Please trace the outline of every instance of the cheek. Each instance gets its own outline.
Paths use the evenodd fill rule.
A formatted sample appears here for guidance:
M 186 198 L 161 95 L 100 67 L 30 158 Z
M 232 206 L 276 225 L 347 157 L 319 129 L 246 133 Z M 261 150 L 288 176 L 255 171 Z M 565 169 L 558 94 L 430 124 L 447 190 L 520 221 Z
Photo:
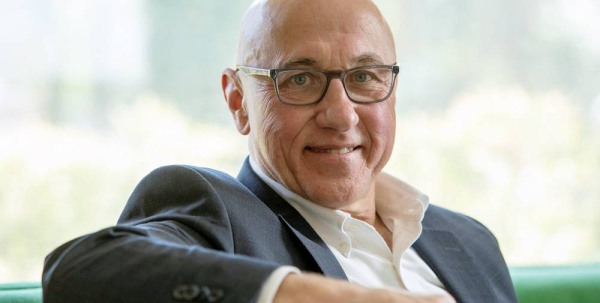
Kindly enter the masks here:
M 280 120 L 274 112 L 268 110 L 267 114 L 263 115 L 263 120 L 258 122 L 261 125 L 260 130 L 260 134 L 263 138 L 263 143 L 261 147 L 267 149 L 266 152 L 272 157 L 276 156 L 276 152 L 279 148 L 280 137 L 284 128 L 282 121 Z
M 372 135 L 375 141 L 374 144 L 376 148 L 380 150 L 379 152 L 385 151 L 390 153 L 392 148 L 393 148 L 395 136 L 395 123 L 391 122 L 387 124 L 382 123 L 378 123 L 378 126 L 372 131 Z
M 260 122 L 262 135 L 265 137 L 265 144 L 270 150 L 270 155 L 277 158 L 290 155 L 288 154 L 297 148 L 298 140 L 297 140 L 302 130 L 303 125 L 302 114 L 295 115 L 292 108 L 282 104 L 270 107 L 266 109 L 267 113 L 263 116 L 264 120 Z
M 396 121 L 395 112 L 393 106 L 389 106 L 384 104 L 380 104 L 383 105 L 370 112 L 370 115 L 365 116 L 364 121 L 367 131 L 371 139 L 371 157 L 376 158 L 372 161 L 377 161 L 382 158 L 387 159 L 391 153 L 394 145 Z
M 277 118 L 276 114 L 273 110 L 268 99 L 260 99 L 255 99 L 254 103 L 255 102 L 259 102 L 254 109 L 254 114 L 252 120 L 252 126 L 254 126 L 254 134 L 256 138 L 260 141 L 259 146 L 261 149 L 270 146 L 273 142 L 274 136 L 268 134 L 277 134 L 281 130 L 281 126 Z
M 287 151 L 291 146 L 306 123 L 306 119 L 311 119 L 307 115 L 306 110 L 299 110 L 298 108 L 281 103 L 273 94 L 266 93 L 260 98 L 261 102 L 257 109 L 261 115 L 257 122 L 260 128 L 261 135 L 265 137 L 265 141 L 272 147 L 276 147 Z
M 396 125 L 395 99 L 393 96 L 389 101 L 384 103 L 380 119 L 383 128 L 385 133 L 386 139 L 390 148 L 393 147 L 395 137 Z
M 256 142 L 253 143 L 269 160 L 275 160 L 280 157 L 281 145 L 284 141 L 286 128 L 284 112 L 276 96 L 267 91 L 262 92 L 258 92 L 252 102 L 254 102 L 252 112 L 251 122 L 254 129 L 251 131 Z

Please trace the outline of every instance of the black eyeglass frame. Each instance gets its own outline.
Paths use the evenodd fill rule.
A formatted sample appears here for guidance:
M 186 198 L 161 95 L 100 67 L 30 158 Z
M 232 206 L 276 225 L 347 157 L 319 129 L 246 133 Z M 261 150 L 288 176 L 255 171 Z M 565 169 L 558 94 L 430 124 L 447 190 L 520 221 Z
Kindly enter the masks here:
M 271 78 L 273 82 L 277 96 L 280 102 L 290 105 L 301 106 L 314 104 L 320 102 L 327 92 L 331 79 L 338 78 L 342 83 L 345 93 L 351 101 L 360 104 L 368 104 L 381 102 L 389 98 L 393 91 L 397 76 L 400 70 L 400 66 L 395 64 L 393 65 L 377 65 L 363 66 L 341 71 L 329 71 L 304 68 L 293 68 L 271 69 L 264 69 L 240 65 L 236 66 L 236 71 L 242 71 L 245 75 L 258 76 L 266 76 Z M 279 72 L 293 70 L 323 73 L 326 77 L 327 81 L 320 96 L 315 101 L 300 104 L 287 102 L 280 96 L 277 79 Z M 368 69 L 370 68 L 389 68 L 392 72 L 392 79 L 390 89 L 386 96 L 382 98 L 370 101 L 359 101 L 352 98 L 348 92 L 345 81 L 345 75 L 357 70 Z

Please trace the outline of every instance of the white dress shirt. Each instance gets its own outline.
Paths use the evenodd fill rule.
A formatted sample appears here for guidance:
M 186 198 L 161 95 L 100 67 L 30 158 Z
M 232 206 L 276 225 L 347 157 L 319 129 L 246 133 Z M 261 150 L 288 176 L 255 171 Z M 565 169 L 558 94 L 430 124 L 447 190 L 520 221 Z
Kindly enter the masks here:
M 411 246 L 421 234 L 421 221 L 428 206 L 428 197 L 406 183 L 383 172 L 376 182 L 375 198 L 376 210 L 385 225 L 392 233 L 392 251 L 385 241 L 372 225 L 353 217 L 344 211 L 327 208 L 311 202 L 296 194 L 267 176 L 250 157 L 250 166 L 260 178 L 299 212 L 327 245 L 341 266 L 350 282 L 373 288 L 397 288 L 424 294 L 437 294 L 446 293 L 443 285 L 435 274 Z M 296 267 L 284 266 L 274 272 L 264 284 L 259 297 L 259 303 L 270 303 L 283 279 L 290 273 L 301 273 Z

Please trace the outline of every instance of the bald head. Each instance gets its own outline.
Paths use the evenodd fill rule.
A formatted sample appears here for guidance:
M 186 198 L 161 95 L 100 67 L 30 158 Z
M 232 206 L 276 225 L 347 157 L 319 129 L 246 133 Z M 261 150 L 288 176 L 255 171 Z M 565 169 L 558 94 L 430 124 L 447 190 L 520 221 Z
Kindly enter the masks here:
M 302 45 L 306 41 L 314 47 L 318 47 L 320 43 L 334 43 L 338 41 L 324 41 L 338 38 L 342 40 L 351 35 L 356 41 L 350 45 L 344 43 L 339 47 L 355 47 L 357 43 L 376 43 L 383 61 L 394 61 L 381 63 L 390 64 L 395 62 L 395 48 L 393 38 L 389 27 L 378 9 L 371 0 L 329 0 L 325 1 L 315 0 L 256 0 L 246 14 L 242 22 L 237 55 L 237 64 L 268 68 L 278 68 L 292 57 L 289 47 L 293 45 Z
M 396 78 L 390 74 L 396 62 L 394 42 L 389 28 L 376 6 L 369 0 L 263 0 L 254 2 L 244 18 L 239 43 L 237 64 L 262 69 L 290 68 L 295 72 L 280 73 L 274 80 L 254 69 L 226 69 L 222 77 L 223 92 L 239 132 L 248 136 L 250 156 L 267 176 L 308 200 L 331 208 L 374 207 L 374 180 L 390 158 L 395 139 L 395 97 L 393 89 Z M 324 88 L 320 101 L 305 105 L 291 105 L 282 101 L 280 92 L 292 95 L 307 92 L 313 93 Z M 369 96 L 391 89 L 385 98 L 373 103 L 356 103 L 347 93 L 348 89 L 359 90 Z M 330 71 L 326 85 L 319 73 L 307 70 Z M 334 79 L 335 71 L 345 74 L 344 78 Z M 390 80 L 388 88 L 380 85 L 386 80 Z

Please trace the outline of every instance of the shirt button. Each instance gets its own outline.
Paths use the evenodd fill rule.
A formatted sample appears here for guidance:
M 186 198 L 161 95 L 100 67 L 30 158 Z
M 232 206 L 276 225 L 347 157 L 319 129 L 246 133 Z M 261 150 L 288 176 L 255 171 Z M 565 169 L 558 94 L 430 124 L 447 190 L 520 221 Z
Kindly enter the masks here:
M 405 209 L 404 212 L 405 214 L 410 215 L 416 212 L 418 210 L 414 208 L 407 208 L 409 209 Z
M 353 232 L 355 232 L 359 230 L 360 229 L 360 225 L 356 222 L 352 222 L 348 224 L 348 231 Z
M 339 248 L 342 253 L 346 255 L 347 253 L 348 255 L 349 249 L 350 248 L 348 243 L 344 242 L 343 242 L 339 244 Z

